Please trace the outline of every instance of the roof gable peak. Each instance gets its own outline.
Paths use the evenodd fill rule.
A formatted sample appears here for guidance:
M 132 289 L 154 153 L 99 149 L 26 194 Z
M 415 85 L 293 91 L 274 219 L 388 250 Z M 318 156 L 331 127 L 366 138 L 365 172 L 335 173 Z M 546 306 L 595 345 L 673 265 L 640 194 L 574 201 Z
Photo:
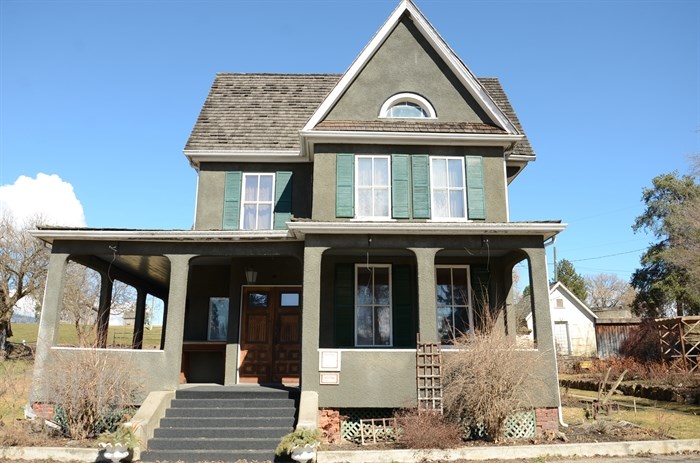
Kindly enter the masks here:
M 307 122 L 302 132 L 313 130 L 327 115 L 371 59 L 382 46 L 405 15 L 409 16 L 418 30 L 434 50 L 443 60 L 489 117 L 502 129 L 508 134 L 520 136 L 520 132 L 493 100 L 475 76 L 449 46 L 423 14 L 411 0 L 402 0 L 397 7 L 341 77 L 337 84 Z

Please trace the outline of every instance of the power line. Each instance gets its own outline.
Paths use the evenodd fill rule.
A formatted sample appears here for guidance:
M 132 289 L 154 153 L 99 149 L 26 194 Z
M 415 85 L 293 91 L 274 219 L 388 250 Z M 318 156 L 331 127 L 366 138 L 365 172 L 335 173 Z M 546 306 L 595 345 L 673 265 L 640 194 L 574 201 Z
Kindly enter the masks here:
M 642 248 L 634 250 L 618 253 L 594 257 L 580 259 L 570 260 L 570 262 L 579 262 L 584 261 L 595 260 L 604 258 L 611 257 L 628 254 L 645 250 L 648 248 Z

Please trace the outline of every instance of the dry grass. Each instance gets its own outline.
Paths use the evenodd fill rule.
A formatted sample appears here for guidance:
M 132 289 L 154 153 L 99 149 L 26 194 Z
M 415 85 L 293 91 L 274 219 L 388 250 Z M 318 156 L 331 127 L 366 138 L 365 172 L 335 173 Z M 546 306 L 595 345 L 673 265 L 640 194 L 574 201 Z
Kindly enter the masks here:
M 397 414 L 397 419 L 399 427 L 401 431 L 398 442 L 407 448 L 422 449 L 443 449 L 459 447 L 462 443 L 462 436 L 463 432 L 461 426 L 447 420 L 442 414 L 427 412 L 418 413 L 416 409 Z
M 39 323 L 32 324 L 13 324 L 13 337 L 9 340 L 19 344 L 24 340 L 29 344 L 34 345 L 37 343 Z M 130 344 L 133 331 L 133 326 L 110 326 L 108 329 L 108 344 L 122 346 Z M 75 346 L 79 345 L 78 335 L 75 328 L 72 324 L 63 323 L 59 325 L 59 337 L 60 345 Z M 159 349 L 162 330 L 160 326 L 149 327 L 144 328 L 144 334 L 143 349 Z
M 32 377 L 33 360 L 5 360 L 0 363 L 0 422 L 8 426 L 16 420 L 24 417 L 23 409 L 28 400 Z
M 620 406 L 618 411 L 614 411 L 610 418 L 627 421 L 648 429 L 654 430 L 669 438 L 682 439 L 700 439 L 700 406 L 680 404 L 669 402 L 656 401 L 625 396 L 614 396 L 614 402 Z M 574 425 L 593 421 L 586 418 L 583 406 L 579 407 L 565 406 L 563 412 L 565 422 Z M 591 400 L 597 396 L 596 392 L 570 389 L 567 397 L 563 396 L 563 401 L 567 403 L 572 396 Z

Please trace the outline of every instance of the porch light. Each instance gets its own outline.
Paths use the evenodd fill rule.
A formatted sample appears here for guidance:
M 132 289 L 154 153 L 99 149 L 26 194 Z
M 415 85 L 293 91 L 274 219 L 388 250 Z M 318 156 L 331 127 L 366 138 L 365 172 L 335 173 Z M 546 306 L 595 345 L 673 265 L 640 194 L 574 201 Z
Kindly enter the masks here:
M 245 268 L 245 276 L 247 284 L 255 284 L 257 279 L 257 271 L 250 267 Z

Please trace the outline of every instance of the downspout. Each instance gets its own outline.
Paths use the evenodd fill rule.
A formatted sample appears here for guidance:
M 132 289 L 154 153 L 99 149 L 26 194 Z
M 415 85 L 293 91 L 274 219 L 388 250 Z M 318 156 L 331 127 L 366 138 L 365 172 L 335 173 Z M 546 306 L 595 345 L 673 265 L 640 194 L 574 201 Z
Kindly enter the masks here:
M 563 410 L 561 402 L 561 396 L 559 392 L 557 393 L 558 401 L 558 412 L 559 422 L 560 426 L 564 427 L 568 427 L 568 424 L 565 423 L 563 419 Z M 557 239 L 557 235 L 554 236 L 544 242 L 544 247 L 546 248 L 550 246 L 555 244 Z M 557 374 L 557 389 L 559 389 L 558 366 L 557 356 L 555 354 L 555 366 Z M 556 346 L 553 345 L 554 349 L 556 353 Z M 551 307 L 550 312 L 551 314 Z

